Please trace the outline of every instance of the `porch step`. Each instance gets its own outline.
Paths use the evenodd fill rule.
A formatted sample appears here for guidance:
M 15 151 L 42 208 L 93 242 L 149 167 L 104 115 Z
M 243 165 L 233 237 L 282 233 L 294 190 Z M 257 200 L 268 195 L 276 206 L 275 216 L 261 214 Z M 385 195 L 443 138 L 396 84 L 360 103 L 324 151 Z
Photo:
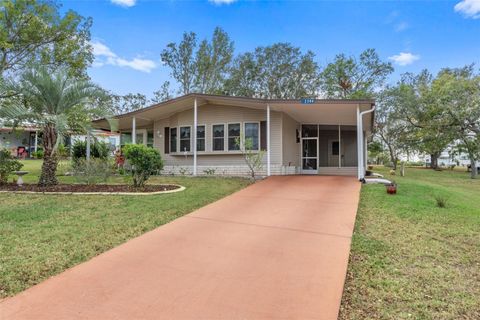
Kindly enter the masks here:
M 318 172 L 319 175 L 335 175 L 352 176 L 356 176 L 357 174 L 357 167 L 340 167 L 342 168 L 336 167 L 319 167 Z

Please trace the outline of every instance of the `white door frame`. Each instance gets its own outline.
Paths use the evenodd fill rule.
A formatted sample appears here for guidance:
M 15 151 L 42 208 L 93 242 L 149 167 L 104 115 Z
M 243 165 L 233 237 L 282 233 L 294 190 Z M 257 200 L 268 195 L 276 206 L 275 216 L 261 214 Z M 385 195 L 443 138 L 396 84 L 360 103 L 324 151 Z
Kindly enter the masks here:
M 332 139 L 328 139 L 327 154 L 327 159 L 328 167 L 332 167 L 339 166 L 339 159 L 341 159 L 341 156 L 342 152 L 340 148 L 341 148 L 341 144 L 342 144 L 338 138 L 334 138 Z M 338 156 L 334 156 L 332 153 L 333 149 L 332 148 L 332 143 L 334 142 L 338 142 L 339 144 L 339 154 Z M 331 159 L 334 157 L 336 157 L 334 161 L 333 159 L 332 162 L 336 165 L 331 165 Z
M 319 141 L 318 137 L 301 137 L 301 147 L 300 145 L 301 150 L 300 157 L 300 161 L 301 173 L 304 174 L 318 174 L 318 169 L 319 165 L 318 161 L 319 157 Z M 304 157 L 303 154 L 303 141 L 306 140 L 315 140 L 316 142 L 316 157 Z M 303 169 L 303 160 L 305 159 L 315 159 L 316 161 L 316 169 L 312 170 L 307 169 Z

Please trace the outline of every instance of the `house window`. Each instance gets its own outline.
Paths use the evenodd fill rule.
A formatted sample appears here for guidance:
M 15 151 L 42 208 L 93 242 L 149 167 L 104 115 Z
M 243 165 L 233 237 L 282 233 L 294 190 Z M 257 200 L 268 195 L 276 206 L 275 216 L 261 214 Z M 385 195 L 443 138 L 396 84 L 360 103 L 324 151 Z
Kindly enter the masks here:
M 197 151 L 205 151 L 205 126 L 203 125 L 199 126 L 197 126 L 197 136 L 196 134 L 197 142 Z
M 334 156 L 338 156 L 339 154 L 339 141 L 332 141 L 332 145 L 331 147 L 332 151 L 332 155 Z
M 154 138 L 153 131 L 147 131 L 147 146 L 149 147 L 153 147 L 154 145 Z
M 224 127 L 223 123 L 219 125 L 213 125 L 212 129 L 213 135 L 212 151 L 223 151 L 225 143 L 224 142 L 225 134 Z
M 127 144 L 131 144 L 132 142 L 132 134 L 129 132 L 122 132 L 121 135 L 121 145 L 122 147 Z
M 174 153 L 177 152 L 177 128 L 170 128 L 170 152 Z
M 252 144 L 251 146 L 252 150 L 259 150 L 259 132 L 260 128 L 259 127 L 259 123 L 245 123 L 245 129 L 244 127 L 245 133 L 245 140 L 251 140 Z
M 241 138 L 240 137 L 240 123 L 236 123 L 232 124 L 228 124 L 228 150 L 231 151 L 239 150 L 241 148 L 240 147 L 237 143 L 237 139 Z
M 188 152 L 190 151 L 191 141 L 191 127 L 187 126 L 189 127 L 180 127 L 180 152 Z

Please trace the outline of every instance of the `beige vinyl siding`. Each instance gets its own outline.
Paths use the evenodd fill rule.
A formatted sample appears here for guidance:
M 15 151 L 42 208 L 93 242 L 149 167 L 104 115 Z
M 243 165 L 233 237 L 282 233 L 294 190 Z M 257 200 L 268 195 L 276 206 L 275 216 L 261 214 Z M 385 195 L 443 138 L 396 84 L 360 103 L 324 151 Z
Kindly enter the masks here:
M 225 136 L 225 152 L 212 151 L 212 125 L 217 124 L 225 124 L 225 133 L 228 129 L 228 123 L 240 123 L 242 132 L 243 128 L 245 122 L 255 122 L 266 121 L 266 111 L 262 110 L 239 107 L 211 105 L 202 105 L 198 107 L 197 115 L 198 117 L 198 125 L 206 125 L 206 152 L 197 152 L 197 164 L 200 166 L 218 166 L 241 165 L 245 164 L 244 160 L 241 154 L 227 151 L 228 147 L 227 142 L 227 133 Z M 154 145 L 161 153 L 165 161 L 165 165 L 172 166 L 191 166 L 193 163 L 193 155 L 190 154 L 186 156 L 181 153 L 177 155 L 169 154 L 164 155 L 164 128 L 168 127 L 193 126 L 193 108 L 176 114 L 168 118 L 155 121 L 154 126 L 155 137 L 154 138 Z M 282 114 L 278 112 L 271 112 L 271 161 L 272 165 L 281 165 L 282 161 L 281 129 L 282 123 Z M 266 155 L 263 162 L 266 163 Z M 159 137 L 158 133 L 163 136 Z
M 292 118 L 286 114 L 282 114 L 282 150 L 282 157 L 283 165 L 288 166 L 299 166 L 300 160 L 300 143 L 296 143 L 296 129 L 300 130 L 300 124 Z

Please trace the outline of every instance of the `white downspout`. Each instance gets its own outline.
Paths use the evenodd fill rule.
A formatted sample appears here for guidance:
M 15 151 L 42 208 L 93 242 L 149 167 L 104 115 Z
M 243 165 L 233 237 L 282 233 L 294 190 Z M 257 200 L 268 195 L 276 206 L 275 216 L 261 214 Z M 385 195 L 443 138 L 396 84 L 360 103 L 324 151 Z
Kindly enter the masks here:
M 270 107 L 268 103 L 267 105 L 267 176 L 270 176 L 271 174 L 271 155 L 270 136 Z
M 365 171 L 364 156 L 364 143 L 366 146 L 366 139 L 364 142 L 363 127 L 363 115 L 373 112 L 375 109 L 375 104 L 372 108 L 359 113 L 359 118 L 357 118 L 357 119 L 359 126 L 359 131 L 360 137 L 361 139 L 357 141 L 357 143 L 359 147 L 359 154 L 358 159 L 361 160 L 359 164 L 359 180 L 360 180 L 364 178 Z M 358 106 L 357 109 L 357 113 L 358 115 L 359 108 Z
M 360 108 L 358 104 L 357 107 L 357 111 L 356 109 L 357 117 L 357 142 L 357 177 L 360 181 L 361 177 L 361 159 L 360 161 L 361 156 L 361 152 L 360 143 L 361 139 L 360 130 Z
M 197 114 L 197 98 L 195 98 L 194 101 L 194 116 L 193 135 L 194 142 L 193 145 L 193 175 L 196 176 L 197 174 L 197 127 L 198 123 Z

